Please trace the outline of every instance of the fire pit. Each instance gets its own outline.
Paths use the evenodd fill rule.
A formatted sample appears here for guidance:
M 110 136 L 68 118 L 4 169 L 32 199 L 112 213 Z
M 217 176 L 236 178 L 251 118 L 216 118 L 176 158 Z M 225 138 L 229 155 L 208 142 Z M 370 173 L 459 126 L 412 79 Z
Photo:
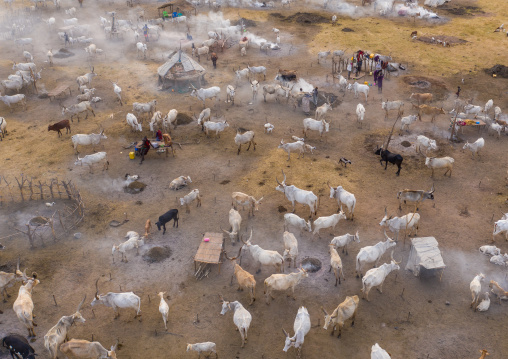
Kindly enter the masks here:
M 318 271 L 321 269 L 322 265 L 321 261 L 315 258 L 307 257 L 301 263 L 301 267 L 307 271 L 308 272 L 313 273 Z

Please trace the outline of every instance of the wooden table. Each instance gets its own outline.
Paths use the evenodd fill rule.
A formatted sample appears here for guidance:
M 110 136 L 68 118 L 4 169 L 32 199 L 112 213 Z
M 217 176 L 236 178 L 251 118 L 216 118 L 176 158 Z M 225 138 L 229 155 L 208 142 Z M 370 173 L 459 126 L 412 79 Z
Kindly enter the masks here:
M 52 98 L 55 98 L 63 94 L 68 90 L 69 91 L 69 95 L 71 95 L 71 90 L 69 86 L 70 85 L 60 85 L 48 93 L 48 96 L 51 103 Z
M 478 132 L 480 132 L 486 127 L 486 123 L 483 120 L 473 119 L 472 120 L 468 119 L 468 120 L 472 121 L 476 121 L 475 122 L 474 124 L 464 125 L 459 125 L 462 134 L 463 132 L 463 128 L 466 127 L 476 127 L 478 128 Z M 463 119 L 457 119 L 457 123 L 459 121 L 467 121 Z M 453 125 L 453 118 L 451 121 Z M 476 123 L 477 122 L 479 123 Z
M 194 257 L 194 261 L 196 274 L 195 275 L 198 280 L 201 275 L 201 279 L 205 274 L 206 276 L 205 270 L 209 264 L 219 264 L 219 275 L 220 273 L 220 268 L 222 261 L 222 256 L 224 240 L 222 233 L 218 233 L 206 232 L 203 237 L 196 254 Z M 208 237 L 209 241 L 207 243 L 203 240 Z M 197 266 L 198 261 L 200 265 L 198 270 Z

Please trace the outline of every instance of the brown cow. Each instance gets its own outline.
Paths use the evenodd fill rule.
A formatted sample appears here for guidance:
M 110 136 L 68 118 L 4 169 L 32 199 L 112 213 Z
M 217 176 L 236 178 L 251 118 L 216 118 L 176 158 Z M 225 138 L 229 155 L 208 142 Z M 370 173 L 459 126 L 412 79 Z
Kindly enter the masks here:
M 420 122 L 421 120 L 421 115 L 423 111 L 423 114 L 432 115 L 431 122 L 434 122 L 435 117 L 440 114 L 445 114 L 445 111 L 441 108 L 434 107 L 423 104 L 424 105 L 417 105 L 413 104 L 413 108 L 417 108 L 418 110 L 418 114 Z
M 428 101 L 429 102 L 431 102 L 433 98 L 433 95 L 430 93 L 412 93 L 409 99 L 414 98 L 418 101 L 418 105 L 422 104 Z
M 48 126 L 48 131 L 53 131 L 58 132 L 58 136 L 60 136 L 62 135 L 61 130 L 65 128 L 66 130 L 66 134 L 71 132 L 70 123 L 70 121 L 68 120 L 63 120 L 61 121 L 56 123 Z

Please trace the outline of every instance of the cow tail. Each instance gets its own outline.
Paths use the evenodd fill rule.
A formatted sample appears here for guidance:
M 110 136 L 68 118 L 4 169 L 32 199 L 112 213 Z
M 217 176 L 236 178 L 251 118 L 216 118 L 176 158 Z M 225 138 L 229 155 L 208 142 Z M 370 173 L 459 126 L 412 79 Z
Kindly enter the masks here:
M 264 293 L 266 296 L 267 283 L 265 279 L 264 284 Z
M 360 262 L 358 257 L 357 256 L 356 263 L 356 271 L 358 272 L 360 268 L 359 269 L 360 265 Z

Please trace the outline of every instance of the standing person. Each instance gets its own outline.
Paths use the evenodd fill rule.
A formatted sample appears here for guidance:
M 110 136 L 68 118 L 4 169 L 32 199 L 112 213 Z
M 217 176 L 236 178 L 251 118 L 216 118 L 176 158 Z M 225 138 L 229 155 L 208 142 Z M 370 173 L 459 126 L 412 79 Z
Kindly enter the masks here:
M 80 5 L 80 7 L 83 7 L 83 0 L 78 0 L 78 1 Z
M 216 63 L 218 59 L 218 57 L 216 53 L 214 52 L 212 52 L 211 57 L 211 58 L 213 65 L 214 69 L 216 69 Z
M 348 73 L 348 80 L 350 80 L 350 76 L 352 69 L 352 58 L 351 61 L 348 61 L 347 69 Z
M 312 92 L 313 97 L 313 101 L 316 107 L 317 107 L 318 101 L 318 87 L 315 87 L 313 91 Z
M 162 136 L 162 131 L 159 129 L 156 134 L 156 140 L 158 141 L 162 141 L 163 135 Z
M 305 115 L 309 115 L 310 111 L 310 96 L 307 92 L 302 98 L 302 109 L 305 114 Z
M 154 147 L 153 146 L 146 136 L 143 139 L 140 151 L 141 155 L 141 159 L 140 163 L 141 165 L 144 160 L 144 156 L 149 152 L 150 147 Z
M 458 98 L 460 94 L 461 88 L 462 87 L 458 86 L 458 89 L 456 93 L 457 98 Z
M 382 93 L 382 85 L 384 77 L 384 75 L 382 71 L 378 74 L 377 80 L 378 92 L 378 93 Z
M 358 77 L 359 72 L 360 73 L 363 61 L 363 51 L 359 51 L 357 57 L 357 67 L 356 72 Z
M 66 48 L 68 42 L 69 43 L 70 43 L 68 34 L 65 32 L 64 33 L 64 39 L 65 43 L 64 45 Z
M 149 39 L 148 34 L 149 30 L 147 24 L 145 24 L 145 26 L 143 28 L 144 38 L 145 36 L 145 42 L 149 42 Z
M 382 69 L 381 66 L 380 62 L 377 62 L 375 67 L 374 76 L 374 85 L 377 85 L 377 80 L 378 76 Z
M 352 61 L 352 70 L 356 71 L 355 72 L 355 76 L 356 76 L 357 60 L 355 56 L 353 56 Z

